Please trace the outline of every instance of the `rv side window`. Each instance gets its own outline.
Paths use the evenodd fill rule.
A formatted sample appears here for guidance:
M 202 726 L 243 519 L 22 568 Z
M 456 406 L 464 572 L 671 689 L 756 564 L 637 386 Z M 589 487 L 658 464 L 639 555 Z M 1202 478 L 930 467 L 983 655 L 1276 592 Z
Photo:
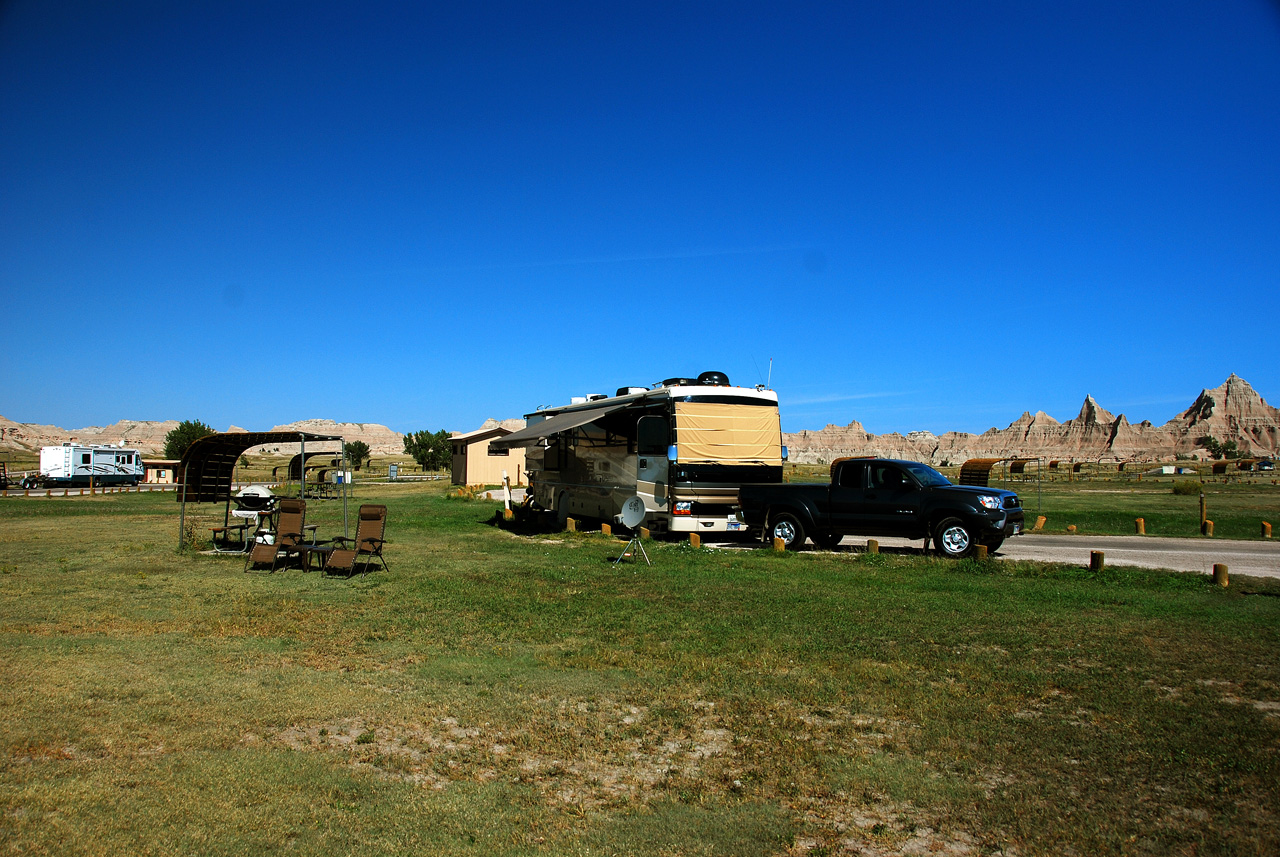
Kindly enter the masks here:
M 91 463 L 91 454 L 87 453 L 81 455 L 81 464 L 87 465 Z
M 560 470 L 562 465 L 563 449 L 559 436 L 555 436 L 549 439 L 544 451 L 543 464 L 544 469 L 554 471 Z
M 637 452 L 641 455 L 665 455 L 669 442 L 669 435 L 667 419 L 663 416 L 643 416 L 638 420 L 637 429 Z

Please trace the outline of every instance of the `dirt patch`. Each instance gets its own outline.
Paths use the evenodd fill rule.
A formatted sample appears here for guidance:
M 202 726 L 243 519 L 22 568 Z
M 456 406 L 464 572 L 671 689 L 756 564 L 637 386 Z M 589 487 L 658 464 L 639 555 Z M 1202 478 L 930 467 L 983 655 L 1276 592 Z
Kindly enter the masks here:
M 531 785 L 550 804 L 576 816 L 598 810 L 643 805 L 662 799 L 697 800 L 704 796 L 729 796 L 780 801 L 804 820 L 805 831 L 787 853 L 918 854 L 968 854 L 977 852 L 966 831 L 940 831 L 926 824 L 921 809 L 887 801 L 822 793 L 816 781 L 804 781 L 806 754 L 869 755 L 893 744 L 906 725 L 845 711 L 820 710 L 779 703 L 749 718 L 726 715 L 713 701 L 691 700 L 674 711 L 608 699 L 542 699 L 530 701 L 530 716 L 516 729 L 444 716 L 417 723 L 374 723 L 357 717 L 325 723 L 297 723 L 265 738 L 300 751 L 329 753 L 346 758 L 351 766 L 432 789 L 446 789 L 454 782 L 503 781 Z M 761 721 L 786 730 L 787 757 L 794 757 L 795 767 L 778 775 L 770 769 L 778 747 L 762 746 L 770 733 L 752 727 Z

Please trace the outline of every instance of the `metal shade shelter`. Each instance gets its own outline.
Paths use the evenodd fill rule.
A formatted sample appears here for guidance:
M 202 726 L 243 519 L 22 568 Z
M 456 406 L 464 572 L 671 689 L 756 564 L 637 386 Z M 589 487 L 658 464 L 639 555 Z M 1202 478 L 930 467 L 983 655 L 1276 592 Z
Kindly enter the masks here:
M 311 464 L 303 464 L 303 454 L 299 453 L 291 457 L 287 465 L 280 465 L 273 468 L 272 474 L 273 478 L 277 476 L 281 467 L 287 467 L 286 480 L 302 479 L 305 469 L 316 467 Z M 308 452 L 304 455 L 308 462 L 319 456 L 334 456 L 332 451 L 317 450 L 312 452 Z M 339 458 L 335 458 L 331 467 L 338 467 Z
M 177 500 L 181 505 L 179 528 L 179 548 L 183 547 L 185 538 L 185 507 L 187 502 L 226 502 L 224 521 L 229 520 L 234 470 L 242 454 L 251 447 L 268 444 L 300 443 L 300 456 L 305 459 L 307 442 L 337 441 L 340 445 L 340 456 L 345 461 L 345 443 L 340 435 L 323 435 L 300 431 L 215 433 L 198 439 L 189 446 L 176 468 Z M 349 489 L 343 480 L 343 503 L 344 537 L 348 529 L 347 499 Z M 305 479 L 301 484 L 302 499 L 305 499 Z

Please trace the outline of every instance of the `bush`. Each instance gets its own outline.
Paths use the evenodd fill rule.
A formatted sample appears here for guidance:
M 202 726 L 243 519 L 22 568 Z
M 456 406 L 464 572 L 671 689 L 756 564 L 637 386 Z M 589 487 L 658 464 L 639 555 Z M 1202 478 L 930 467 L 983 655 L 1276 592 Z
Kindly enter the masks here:
M 1192 496 L 1199 495 L 1203 490 L 1203 483 L 1197 480 L 1193 481 L 1189 481 L 1175 482 L 1172 488 L 1172 494 L 1184 496 Z

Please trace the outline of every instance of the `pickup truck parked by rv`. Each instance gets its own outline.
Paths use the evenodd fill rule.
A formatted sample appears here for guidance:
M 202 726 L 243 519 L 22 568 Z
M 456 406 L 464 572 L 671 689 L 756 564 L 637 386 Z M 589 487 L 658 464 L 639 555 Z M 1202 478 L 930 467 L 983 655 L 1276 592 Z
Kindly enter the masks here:
M 849 458 L 835 461 L 830 484 L 742 485 L 738 492 L 740 520 L 765 539 L 780 538 L 788 549 L 800 549 L 808 537 L 821 547 L 834 547 L 845 535 L 896 536 L 917 539 L 932 539 L 939 553 L 955 558 L 970 554 L 980 543 L 993 552 L 1010 536 L 1021 534 L 1025 515 L 1015 492 L 993 488 L 955 485 L 928 465 L 901 460 Z

